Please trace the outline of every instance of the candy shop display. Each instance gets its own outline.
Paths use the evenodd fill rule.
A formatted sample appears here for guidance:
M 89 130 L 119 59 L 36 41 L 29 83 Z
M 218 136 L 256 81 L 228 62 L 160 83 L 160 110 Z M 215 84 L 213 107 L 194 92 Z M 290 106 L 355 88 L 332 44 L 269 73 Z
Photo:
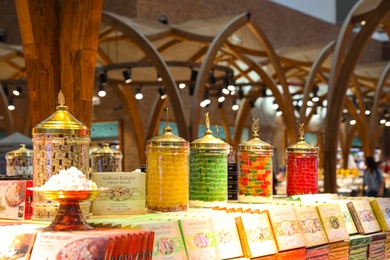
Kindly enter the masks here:
M 206 114 L 206 127 L 205 136 L 192 142 L 190 146 L 190 207 L 211 207 L 225 205 L 227 201 L 227 187 L 228 177 L 227 173 L 228 165 L 228 161 L 229 145 L 222 140 L 213 136 L 210 127 L 210 121 L 207 112 Z
M 21 175 L 30 176 L 32 177 L 33 173 L 33 151 L 26 148 L 25 144 L 20 144 L 20 148 L 19 149 L 8 152 L 5 157 L 6 159 L 6 175 L 9 176 L 17 176 Z
M 32 131 L 33 153 L 33 167 L 34 171 L 33 175 L 34 187 L 39 187 L 43 185 L 49 180 L 52 175 L 58 174 L 60 170 L 64 170 L 73 166 L 80 170 L 83 174 L 88 173 L 89 164 L 88 161 L 90 142 L 90 130 L 68 112 L 68 108 L 65 104 L 65 100 L 64 95 L 60 91 L 58 95 L 58 105 L 55 112 L 48 118 L 35 126 Z M 50 204 L 50 201 L 46 200 L 43 195 L 34 191 L 33 201 L 37 208 L 46 208 L 39 203 Z M 35 219 L 35 210 L 32 218 Z
M 162 135 L 154 137 L 147 141 L 146 156 L 146 206 L 148 211 L 172 212 L 179 211 L 187 211 L 189 204 L 189 170 L 188 161 L 189 145 L 187 141 L 173 134 L 168 121 Z
M 238 202 L 248 202 L 252 203 L 261 202 L 266 202 L 272 200 L 273 184 L 273 180 L 272 176 L 273 172 L 272 162 L 273 154 L 273 146 L 261 140 L 257 132 L 259 131 L 259 119 L 253 119 L 252 129 L 253 131 L 253 138 L 243 143 L 239 144 L 238 155 L 239 172 L 238 179 Z
M 100 149 L 91 153 L 91 162 L 92 172 L 121 172 L 122 170 L 122 157 L 123 157 L 122 153 L 118 150 L 111 149 L 108 143 L 105 143 L 103 147 L 103 148 Z
M 286 150 L 286 190 L 287 196 L 297 195 L 302 194 L 318 194 L 318 148 L 307 143 L 305 141 L 304 137 L 303 124 L 300 124 L 300 135 L 299 142 L 293 145 L 289 146 Z

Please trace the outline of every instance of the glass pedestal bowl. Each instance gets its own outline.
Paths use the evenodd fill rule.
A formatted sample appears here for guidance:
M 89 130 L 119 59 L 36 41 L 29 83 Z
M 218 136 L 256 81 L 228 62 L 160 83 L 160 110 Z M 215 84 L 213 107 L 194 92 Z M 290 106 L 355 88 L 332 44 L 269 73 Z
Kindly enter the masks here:
M 48 231 L 61 231 L 84 230 L 88 230 L 93 229 L 85 220 L 82 213 L 80 209 L 79 202 L 89 200 L 93 200 L 99 193 L 106 189 L 88 190 L 74 190 L 70 191 L 66 190 L 44 190 L 37 188 L 28 188 L 34 191 L 41 193 L 47 200 L 54 201 L 59 203 L 59 207 L 56 215 L 50 225 L 43 230 Z

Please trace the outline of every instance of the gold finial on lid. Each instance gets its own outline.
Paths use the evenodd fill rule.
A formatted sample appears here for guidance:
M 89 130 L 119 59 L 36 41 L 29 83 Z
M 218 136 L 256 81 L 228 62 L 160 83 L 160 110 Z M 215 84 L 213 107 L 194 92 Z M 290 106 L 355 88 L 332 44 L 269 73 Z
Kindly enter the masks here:
M 253 122 L 252 125 L 253 137 L 258 137 L 258 135 L 259 137 L 258 132 L 260 128 L 259 123 L 259 118 L 255 119 L 256 118 L 252 118 Z
M 168 126 L 169 124 L 169 108 L 167 107 L 165 108 L 166 114 L 166 122 Z
M 219 130 L 218 125 L 214 126 L 216 127 L 216 137 L 219 138 Z
M 299 141 L 303 141 L 305 140 L 304 137 L 304 123 L 300 123 L 299 126 L 299 135 L 300 133 Z
M 165 108 L 166 114 L 166 127 L 164 128 L 164 132 L 171 132 L 172 130 L 171 126 L 170 128 L 169 119 L 169 111 L 168 107 Z
M 62 92 L 61 93 L 61 89 L 58 94 L 58 103 L 60 106 L 64 106 L 65 104 L 65 98 Z
M 206 121 L 206 131 L 203 133 L 208 134 L 212 134 L 212 131 L 210 129 L 210 124 L 209 113 L 207 112 L 205 113 Z

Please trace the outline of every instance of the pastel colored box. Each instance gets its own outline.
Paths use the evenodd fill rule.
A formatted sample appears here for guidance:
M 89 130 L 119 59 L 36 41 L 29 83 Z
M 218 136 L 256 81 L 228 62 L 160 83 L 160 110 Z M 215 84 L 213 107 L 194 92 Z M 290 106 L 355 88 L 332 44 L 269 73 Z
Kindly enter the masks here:
M 93 202 L 92 213 L 95 215 L 112 215 L 135 214 L 145 214 L 145 193 L 146 177 L 144 172 L 99 172 L 92 174 L 92 180 L 96 183 L 99 188 L 102 187 L 109 188 L 109 190 L 101 192 Z
M 32 209 L 31 205 L 33 193 L 33 191 L 26 189 L 33 186 L 33 180 L 7 180 L 5 181 L 0 181 L 0 218 L 9 219 L 25 219 L 23 220 L 31 219 L 32 213 Z

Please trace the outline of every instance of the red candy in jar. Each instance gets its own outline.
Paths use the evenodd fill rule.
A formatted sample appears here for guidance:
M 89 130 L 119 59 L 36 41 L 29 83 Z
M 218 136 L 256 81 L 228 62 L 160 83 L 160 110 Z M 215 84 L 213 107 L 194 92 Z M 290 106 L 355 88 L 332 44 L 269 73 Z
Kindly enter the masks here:
M 318 194 L 318 148 L 309 144 L 305 142 L 304 137 L 303 124 L 300 124 L 300 135 L 299 142 L 293 145 L 289 146 L 286 150 L 286 190 L 287 196 L 290 196 L 304 194 Z

